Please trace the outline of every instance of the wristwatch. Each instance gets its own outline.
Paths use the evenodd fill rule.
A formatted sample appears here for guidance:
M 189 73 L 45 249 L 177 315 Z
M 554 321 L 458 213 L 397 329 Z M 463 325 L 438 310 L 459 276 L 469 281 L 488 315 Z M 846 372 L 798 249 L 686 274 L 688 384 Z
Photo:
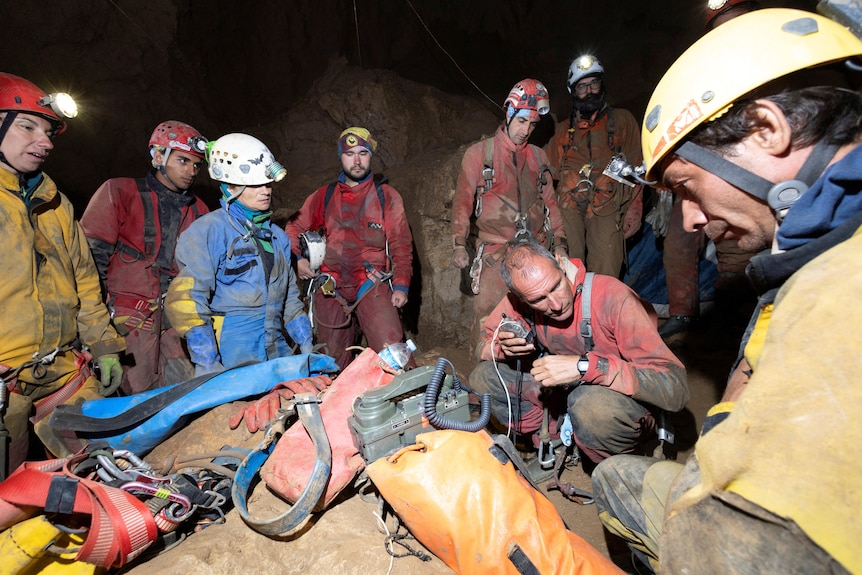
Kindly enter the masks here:
M 589 360 L 586 354 L 585 354 L 580 357 L 577 363 L 577 368 L 581 376 L 583 377 L 589 368 Z

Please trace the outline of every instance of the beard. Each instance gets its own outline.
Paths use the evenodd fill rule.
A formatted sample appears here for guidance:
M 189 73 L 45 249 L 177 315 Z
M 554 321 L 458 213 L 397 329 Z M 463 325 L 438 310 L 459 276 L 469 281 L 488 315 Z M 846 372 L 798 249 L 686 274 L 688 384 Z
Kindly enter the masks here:
M 592 94 L 583 99 L 579 98 L 573 98 L 573 108 L 580 113 L 582 117 L 589 118 L 592 114 L 601 109 L 605 105 L 603 92 L 598 94 Z
M 344 172 L 347 179 L 359 183 L 365 180 L 371 172 L 370 167 L 366 169 L 361 169 L 359 166 L 348 171 L 346 169 Z

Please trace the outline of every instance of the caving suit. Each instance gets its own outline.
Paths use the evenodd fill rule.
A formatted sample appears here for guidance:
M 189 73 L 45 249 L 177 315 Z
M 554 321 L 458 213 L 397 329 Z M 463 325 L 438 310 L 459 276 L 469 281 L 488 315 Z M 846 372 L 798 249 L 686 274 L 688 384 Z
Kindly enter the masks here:
M 321 289 L 314 290 L 312 305 L 320 343 L 326 343 L 328 354 L 335 358 L 340 368 L 344 369 L 353 359 L 353 350 L 346 349 L 355 343 L 355 326 L 357 322 L 370 347 L 379 353 L 386 344 L 401 342 L 405 336 L 398 311 L 391 303 L 392 290 L 408 292 L 413 272 L 413 253 L 412 236 L 400 194 L 392 187 L 384 183 L 376 185 L 371 172 L 364 181 L 352 187 L 347 184 L 344 174 L 340 175 L 327 199 L 328 186 L 323 186 L 310 195 L 285 227 L 296 255 L 300 256 L 299 233 L 322 230 L 326 241 L 325 255 L 320 270 L 320 280 L 330 275 L 335 282 L 336 294 L 327 296 Z M 392 272 L 391 280 L 377 281 L 371 277 Z
M 196 219 L 209 211 L 205 203 L 190 192 L 175 192 L 162 185 L 151 171 L 145 179 L 117 178 L 106 181 L 93 195 L 81 219 L 99 274 L 107 293 L 107 303 L 117 330 L 126 336 L 127 349 L 121 388 L 127 395 L 187 380 L 193 376 L 193 369 L 179 335 L 169 324 L 163 312 L 162 301 L 170 282 L 178 272 L 174 254 L 178 236 Z
M 582 301 L 586 271 L 581 260 L 571 259 L 564 270 L 574 295 L 573 313 L 569 320 L 561 323 L 553 321 L 511 297 L 503 298 L 484 323 L 478 355 L 481 361 L 470 377 L 470 385 L 477 394 L 490 393 L 492 400 L 492 414 L 504 427 L 509 419 L 508 402 L 497 374 L 498 369 L 506 383 L 513 411 L 511 419 L 516 430 L 526 435 L 535 432 L 541 427 L 544 407 L 548 407 L 551 418 L 555 421 L 567 411 L 570 415 L 576 444 L 595 463 L 612 455 L 635 451 L 656 429 L 654 414 L 657 408 L 671 412 L 681 411 L 689 398 L 686 371 L 681 362 L 665 344 L 657 332 L 655 312 L 627 286 L 615 278 L 598 274 L 593 277 L 590 311 L 594 346 L 591 350 L 580 329 L 583 318 Z M 493 337 L 504 314 L 533 326 L 538 347 L 548 354 L 580 356 L 588 352 L 589 366 L 579 384 L 544 388 L 530 376 L 530 359 L 522 359 L 519 374 L 514 359 L 506 359 Z
M 98 274 L 84 236 L 74 216 L 73 206 L 47 175 L 41 172 L 33 175 L 22 184 L 16 175 L 0 168 L 0 216 L 4 222 L 0 229 L 4 247 L 0 252 L 0 272 L 3 278 L 0 296 L 4 328 L 0 344 L 0 364 L 15 370 L 35 358 L 42 358 L 57 350 L 54 361 L 21 370 L 11 388 L 5 422 L 11 436 L 9 472 L 27 456 L 27 420 L 32 414 L 37 435 L 53 455 L 66 456 L 86 444 L 47 425 L 47 417 L 56 404 L 99 398 L 99 385 L 81 350 L 81 345 L 88 347 L 93 357 L 120 352 L 125 348 L 124 340 L 115 331 L 100 294 Z M 31 413 L 34 403 L 37 410 Z
M 708 412 L 695 451 L 684 467 L 676 462 L 624 456 L 597 466 L 592 479 L 601 520 L 611 532 L 623 538 L 644 563 L 664 573 L 742 573 L 755 562 L 763 572 L 800 573 L 858 572 L 862 569 L 857 540 L 862 527 L 858 512 L 862 499 L 856 472 L 862 459 L 862 439 L 856 417 L 862 407 L 862 387 L 853 384 L 861 371 L 858 326 L 862 320 L 860 260 L 862 217 L 862 145 L 829 168 L 789 210 L 775 236 L 779 252 L 754 255 L 746 271 L 760 298 L 741 345 L 742 355 L 730 377 L 749 380 L 738 401 L 715 404 Z
M 567 244 L 551 176 L 546 171 L 549 165 L 547 155 L 539 148 L 527 143 L 516 145 L 507 134 L 504 124 L 496 132 L 493 138 L 479 141 L 468 148 L 462 160 L 460 173 L 452 202 L 452 218 L 451 229 L 454 246 L 467 246 L 471 225 L 471 217 L 475 217 L 477 232 L 475 255 L 470 272 L 472 278 L 474 315 L 471 341 L 476 341 L 485 318 L 506 294 L 508 290 L 500 276 L 500 264 L 507 251 L 507 243 L 515 240 L 520 233 L 528 233 L 551 250 Z M 486 180 L 482 173 L 489 167 L 493 170 L 493 179 Z
M 165 311 L 171 323 L 180 335 L 185 337 L 197 374 L 235 366 L 252 361 L 259 362 L 290 355 L 291 349 L 284 335 L 284 330 L 305 353 L 311 349 L 311 333 L 290 263 L 290 240 L 281 228 L 269 225 L 269 212 L 253 214 L 236 201 L 229 203 L 221 199 L 222 208 L 199 218 L 181 235 L 176 248 L 176 259 L 181 271 L 169 286 L 165 302 Z
M 558 123 L 554 137 L 545 147 L 554 179 L 557 183 L 557 198 L 569 245 L 569 254 L 586 262 L 587 270 L 620 278 L 625 252 L 623 219 L 633 200 L 642 202 L 640 185 L 633 188 L 601 174 L 616 154 L 623 154 L 628 163 L 637 166 L 643 162 L 638 122 L 628 110 L 605 106 L 593 120 L 575 118 Z

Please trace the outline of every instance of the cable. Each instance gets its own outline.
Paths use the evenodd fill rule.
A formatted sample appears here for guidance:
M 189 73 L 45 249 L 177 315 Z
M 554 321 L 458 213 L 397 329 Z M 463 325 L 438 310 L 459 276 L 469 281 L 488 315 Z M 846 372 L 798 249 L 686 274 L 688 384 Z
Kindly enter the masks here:
M 486 99 L 497 108 L 499 108 L 499 104 L 493 100 L 486 94 L 479 87 L 466 73 L 449 53 L 440 43 L 436 38 L 409 0 L 405 0 L 407 4 L 414 13 L 419 21 L 428 33 L 431 38 L 441 51 L 451 60 L 453 64 L 469 83 Z
M 508 416 L 506 437 L 511 440 L 512 428 L 512 415 L 513 413 L 511 399 L 507 386 L 499 370 L 494 349 L 494 344 L 500 345 L 498 336 L 502 319 L 500 323 L 499 323 L 492 336 L 491 345 L 491 354 L 494 367 L 496 373 L 499 381 L 504 391 L 507 401 L 507 412 Z
M 361 46 L 359 29 L 358 22 L 358 16 L 356 0 L 353 1 L 354 15 L 354 23 L 356 32 L 357 46 L 358 58 L 360 70 L 363 66 L 362 65 Z

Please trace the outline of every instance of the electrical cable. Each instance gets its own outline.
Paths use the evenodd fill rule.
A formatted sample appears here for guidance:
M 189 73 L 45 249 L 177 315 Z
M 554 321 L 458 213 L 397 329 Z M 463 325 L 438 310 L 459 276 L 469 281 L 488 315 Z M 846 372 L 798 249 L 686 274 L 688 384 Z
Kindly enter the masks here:
M 513 412 L 511 398 L 506 384 L 499 370 L 494 347 L 495 341 L 502 351 L 500 344 L 498 335 L 502 322 L 502 318 L 492 336 L 491 345 L 491 354 L 494 368 L 504 392 L 507 400 L 507 412 L 508 416 L 506 437 L 511 440 Z
M 437 39 L 409 0 L 405 0 L 407 4 L 416 16 L 419 21 L 428 33 L 431 38 L 441 51 L 450 59 L 453 64 L 469 83 L 486 99 L 497 108 L 499 108 L 499 104 L 492 99 L 486 94 L 482 90 L 466 73 L 457 62 L 441 44 Z

